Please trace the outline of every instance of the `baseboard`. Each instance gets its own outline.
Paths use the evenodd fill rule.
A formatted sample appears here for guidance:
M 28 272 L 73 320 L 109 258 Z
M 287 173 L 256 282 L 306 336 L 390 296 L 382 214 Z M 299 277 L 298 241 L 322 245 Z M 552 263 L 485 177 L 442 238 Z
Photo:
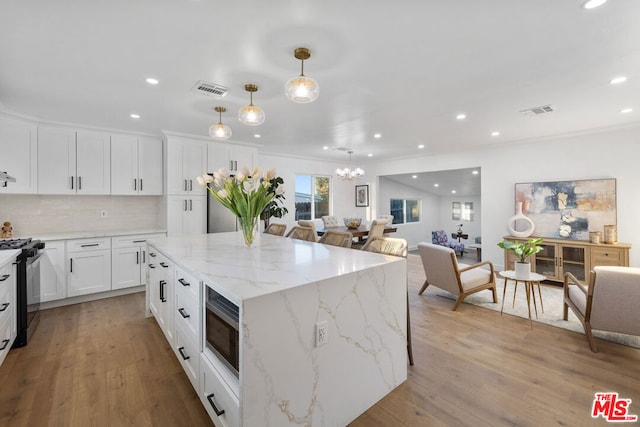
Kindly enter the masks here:
M 73 297 L 52 301 L 44 302 L 39 305 L 41 310 L 65 306 L 86 302 L 108 298 L 140 292 L 144 292 L 146 289 L 146 285 L 132 287 L 104 292 Z

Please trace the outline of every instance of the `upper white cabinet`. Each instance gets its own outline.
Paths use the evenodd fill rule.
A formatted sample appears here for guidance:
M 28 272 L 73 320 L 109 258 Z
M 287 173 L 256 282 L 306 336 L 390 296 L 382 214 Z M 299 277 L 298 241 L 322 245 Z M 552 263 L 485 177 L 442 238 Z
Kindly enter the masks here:
M 37 193 L 37 127 L 33 124 L 22 120 L 0 116 L 0 171 L 5 172 L 16 179 L 16 182 L 8 183 L 4 188 L 0 182 L 0 194 L 7 193 Z
M 207 172 L 207 143 L 195 140 L 191 140 L 185 141 L 181 138 L 177 140 L 169 138 L 167 142 L 167 194 L 180 195 L 206 195 L 206 189 L 195 181 L 197 177 Z
M 76 131 L 66 128 L 38 126 L 38 193 L 43 194 L 80 194 L 93 195 L 110 194 L 110 138 L 107 134 L 85 131 Z
M 162 165 L 162 141 L 158 139 L 126 135 L 112 135 L 111 140 L 111 194 L 116 195 L 162 195 L 163 182 Z
M 208 172 L 212 172 L 221 169 L 227 169 L 232 175 L 242 170 L 242 168 L 247 167 L 251 170 L 254 166 L 257 153 L 257 148 L 248 146 L 234 145 L 223 143 L 215 143 L 209 143 L 208 152 Z

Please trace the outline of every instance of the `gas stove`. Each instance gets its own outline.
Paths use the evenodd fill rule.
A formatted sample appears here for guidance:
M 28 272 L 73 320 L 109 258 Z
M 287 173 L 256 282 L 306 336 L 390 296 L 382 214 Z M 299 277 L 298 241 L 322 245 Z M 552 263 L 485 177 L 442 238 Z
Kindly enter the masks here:
M 25 238 L 23 239 L 12 239 L 0 240 L 0 250 L 6 250 L 19 249 L 27 245 L 31 242 L 32 238 Z

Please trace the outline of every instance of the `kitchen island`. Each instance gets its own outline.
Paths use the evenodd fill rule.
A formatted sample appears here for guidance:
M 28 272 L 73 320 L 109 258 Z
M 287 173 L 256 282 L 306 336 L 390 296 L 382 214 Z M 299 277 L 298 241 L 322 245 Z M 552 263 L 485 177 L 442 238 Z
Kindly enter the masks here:
M 206 235 L 169 237 L 150 241 L 148 304 L 151 313 L 155 316 L 216 425 L 271 426 L 296 425 L 346 425 L 403 382 L 407 376 L 406 331 L 406 259 L 261 234 L 253 248 L 245 247 L 241 233 L 218 233 Z M 234 374 L 207 345 L 207 317 L 206 302 L 209 288 L 239 307 L 239 342 L 238 375 Z M 197 298 L 197 309 L 192 308 L 184 298 Z M 318 328 L 324 332 L 318 337 Z

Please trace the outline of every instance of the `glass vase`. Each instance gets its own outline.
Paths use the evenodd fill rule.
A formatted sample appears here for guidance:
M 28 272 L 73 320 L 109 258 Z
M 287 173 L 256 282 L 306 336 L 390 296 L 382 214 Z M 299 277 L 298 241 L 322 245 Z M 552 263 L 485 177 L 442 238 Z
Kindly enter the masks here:
M 246 218 L 240 217 L 238 218 L 243 235 L 246 246 L 250 247 L 253 245 L 255 236 L 256 228 L 258 217 L 254 217 Z

